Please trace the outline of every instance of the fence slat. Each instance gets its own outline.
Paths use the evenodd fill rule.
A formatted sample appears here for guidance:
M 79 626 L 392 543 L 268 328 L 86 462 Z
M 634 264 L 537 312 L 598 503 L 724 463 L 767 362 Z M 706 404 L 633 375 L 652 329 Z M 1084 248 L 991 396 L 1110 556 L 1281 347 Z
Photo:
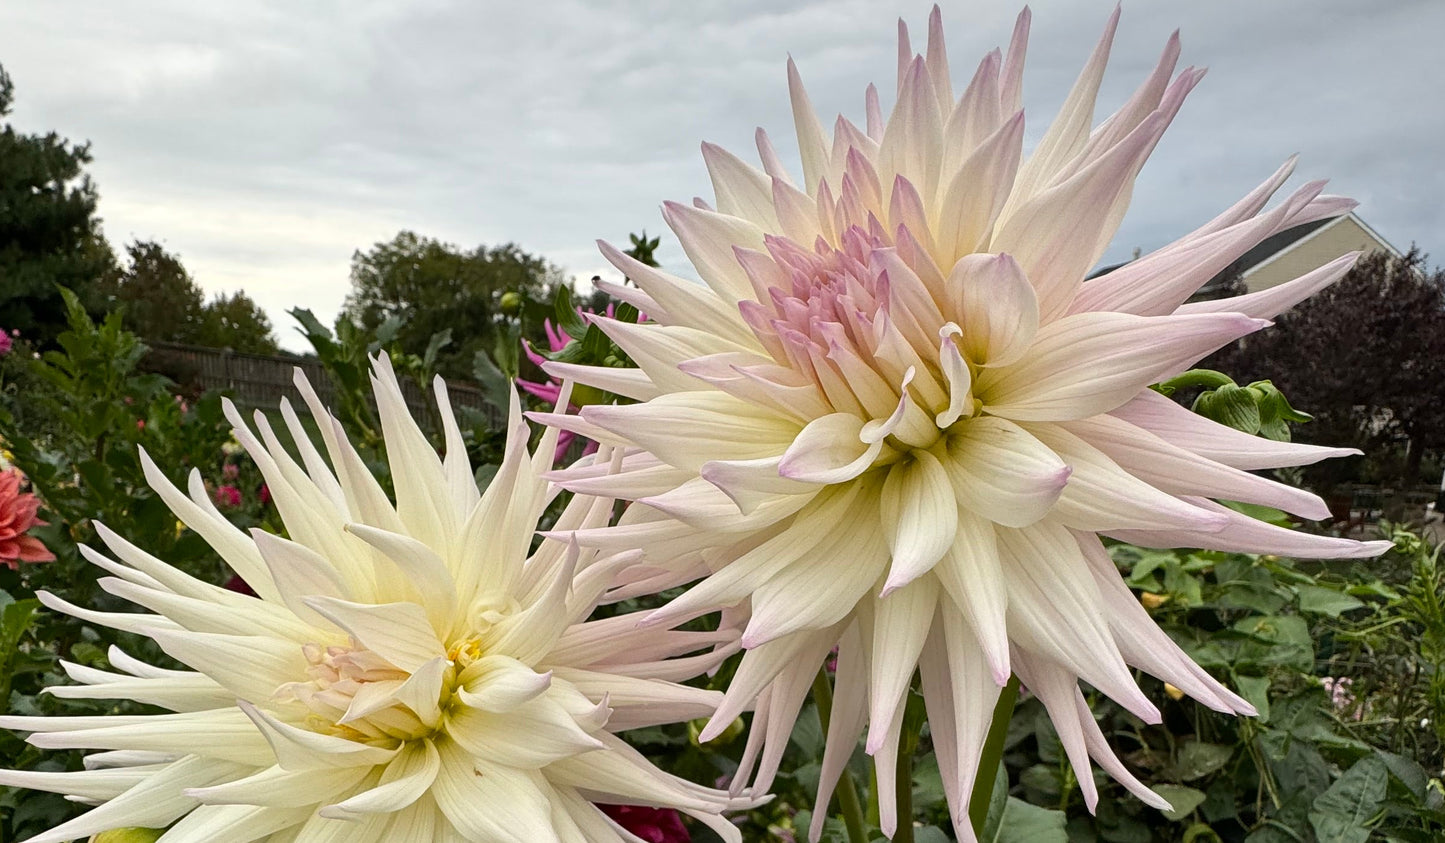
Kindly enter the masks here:
M 165 342 L 149 342 L 150 351 L 139 364 L 143 370 L 164 375 L 177 383 L 183 391 L 198 393 L 210 390 L 224 391 L 240 406 L 252 409 L 276 409 L 284 396 L 299 405 L 301 398 L 292 381 L 294 369 L 299 367 L 328 408 L 336 405 L 336 389 L 317 359 L 288 355 L 263 355 Z M 501 414 L 486 401 L 481 390 L 471 384 L 448 381 L 449 397 L 454 410 L 472 409 L 482 413 L 490 427 L 500 427 L 503 421 Z M 440 420 L 429 390 L 424 390 L 412 381 L 402 379 L 401 386 L 408 408 L 424 430 L 434 434 L 440 430 Z

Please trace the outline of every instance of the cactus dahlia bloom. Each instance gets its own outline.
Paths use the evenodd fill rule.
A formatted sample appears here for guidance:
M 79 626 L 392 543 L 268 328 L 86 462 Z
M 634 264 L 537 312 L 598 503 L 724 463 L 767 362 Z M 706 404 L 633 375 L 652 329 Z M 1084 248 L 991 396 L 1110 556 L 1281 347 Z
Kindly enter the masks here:
M 672 807 L 697 817 L 733 842 L 740 836 L 717 812 L 736 803 L 726 795 L 659 772 L 612 731 L 697 717 L 714 710 L 718 694 L 673 683 L 710 667 L 718 656 L 674 659 L 675 655 L 723 643 L 719 634 L 639 628 L 633 617 L 585 621 L 616 568 L 632 558 L 548 540 L 528 556 L 537 520 L 556 491 L 537 472 L 549 464 L 556 435 L 549 433 L 533 458 L 515 400 L 504 462 L 485 493 L 479 494 L 441 382 L 437 387 L 447 439 L 446 459 L 439 458 L 409 415 L 387 359 L 379 358 L 373 379 L 396 493 L 394 506 L 304 380 L 297 377 L 329 453 L 323 458 L 288 405 L 281 409 L 301 456 L 293 459 L 259 413 L 259 439 L 228 406 L 237 434 L 266 478 L 290 537 L 241 532 L 219 515 L 195 473 L 187 497 L 147 459 L 146 472 L 155 490 L 258 594 L 252 598 L 193 579 L 98 525 L 115 560 L 82 547 L 89 559 L 112 575 L 100 581 L 107 590 L 153 613 L 97 612 L 42 594 L 44 604 L 82 619 L 146 636 L 191 670 L 160 669 L 112 649 L 113 672 L 67 663 L 66 670 L 79 684 L 48 689 L 58 697 L 125 699 L 170 710 L 158 715 L 0 718 L 2 727 L 30 731 L 36 747 L 98 749 L 79 772 L 2 771 L 0 784 L 58 792 L 99 806 L 31 841 L 66 841 L 122 826 L 167 827 L 164 841 L 551 841 L 562 843 L 633 840 L 594 803 Z M 562 530 L 600 523 L 610 514 L 610 500 L 577 496 L 558 518 Z
M 866 91 L 864 128 L 839 117 L 830 135 L 815 116 L 794 65 L 787 69 L 804 174 L 795 181 L 759 130 L 760 171 L 713 145 L 703 145 L 717 206 L 666 204 L 664 214 L 706 286 L 641 265 L 604 243 L 602 252 L 638 286 L 629 296 L 657 325 L 596 320 L 641 368 L 626 371 L 550 364 L 551 372 L 637 400 L 548 421 L 624 449 L 619 467 L 582 463 L 553 476 L 577 491 L 604 489 L 637 501 L 616 527 L 577 534 L 585 545 L 646 547 L 647 559 L 622 577 L 701 581 L 648 620 L 668 623 L 719 607 L 749 605 L 745 657 L 704 737 L 715 735 L 741 710 L 756 703 L 753 738 L 760 786 L 769 780 L 814 673 L 839 643 L 836 702 L 824 761 L 817 818 L 867 719 L 867 750 L 876 756 L 885 831 L 899 822 L 891 797 L 903 701 L 917 666 L 957 832 L 970 840 L 965 803 L 999 686 L 1014 672 L 1047 706 L 1091 808 L 1096 800 L 1090 757 L 1148 803 L 1163 804 L 1114 757 L 1083 701 L 1082 680 L 1150 723 L 1160 715 L 1131 677 L 1131 666 L 1156 675 L 1220 711 L 1250 713 L 1250 706 L 1199 668 L 1151 622 L 1110 564 L 1100 534 L 1150 546 L 1187 546 L 1326 557 L 1373 555 L 1383 546 L 1294 533 L 1247 518 L 1211 499 L 1255 502 L 1316 519 L 1327 515 L 1322 500 L 1248 471 L 1313 462 L 1342 451 L 1255 439 L 1194 415 L 1148 389 L 1343 275 L 1353 255 L 1275 289 L 1223 301 L 1185 305 L 1192 291 L 1272 233 L 1353 207 L 1313 182 L 1265 212 L 1292 164 L 1195 232 L 1103 277 L 1085 282 L 1124 215 L 1135 176 L 1203 71 L 1174 71 L 1180 43 L 1172 36 L 1158 65 L 1121 109 L 1090 131 L 1094 102 L 1117 22 L 1116 12 L 1059 114 L 1031 154 L 1023 157 L 1020 85 L 1030 13 L 1021 14 L 1008 53 L 990 52 L 956 98 L 935 8 L 925 56 L 914 55 L 902 26 L 896 103 L 885 121 L 876 89 Z

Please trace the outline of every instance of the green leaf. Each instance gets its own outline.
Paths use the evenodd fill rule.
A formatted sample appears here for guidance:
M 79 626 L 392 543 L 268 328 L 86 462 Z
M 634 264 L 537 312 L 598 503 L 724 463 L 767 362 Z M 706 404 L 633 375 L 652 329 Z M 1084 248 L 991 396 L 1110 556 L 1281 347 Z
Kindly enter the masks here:
M 816 707 L 810 704 L 796 718 L 790 741 L 800 749 L 805 757 L 814 757 L 821 756 L 824 744 L 824 735 Z
M 1288 514 L 1278 509 L 1262 505 L 1223 500 L 1219 502 L 1227 507 L 1255 519 L 1276 526 L 1289 527 L 1293 525 L 1293 520 Z
M 436 357 L 441 350 L 452 343 L 452 329 L 448 328 L 440 332 L 432 334 L 423 357 L 423 368 L 428 372 L 434 372 Z
M 1233 630 L 1250 638 L 1240 648 L 1237 663 L 1241 665 L 1253 665 L 1259 667 L 1278 665 L 1290 666 L 1303 671 L 1312 670 L 1314 663 L 1314 650 L 1307 623 L 1302 617 L 1295 615 L 1245 617 L 1234 624 Z
M 1059 779 L 1059 771 L 1057 765 L 1049 764 L 1035 764 L 1023 770 L 1020 775 L 1020 784 L 1029 792 L 1025 795 L 1042 799 L 1050 799 L 1055 798 L 1061 793 L 1062 785 Z
M 1173 776 L 1182 781 L 1191 781 L 1201 778 L 1222 768 L 1234 755 L 1234 747 L 1225 745 L 1208 743 L 1190 739 L 1184 742 L 1179 750 L 1173 765 Z
M 912 783 L 913 803 L 918 811 L 946 810 L 946 796 L 939 766 L 934 755 L 930 753 L 914 764 Z
M 1375 756 L 1367 756 L 1348 769 L 1336 782 L 1314 800 L 1309 819 L 1319 839 L 1344 843 L 1366 843 L 1370 835 L 1369 823 L 1380 810 L 1386 791 L 1388 772 L 1385 762 Z
M 375 339 L 368 347 L 368 352 L 375 353 L 391 343 L 405 323 L 405 319 L 399 315 L 393 314 L 376 327 L 374 334 Z
M 1299 596 L 1300 611 L 1336 617 L 1345 612 L 1364 607 L 1364 603 L 1355 597 L 1328 587 L 1308 585 L 1301 585 L 1296 588 Z
M 1421 765 L 1415 760 L 1381 750 L 1376 750 L 1377 754 L 1393 776 L 1412 793 L 1421 798 L 1425 797 L 1429 779 L 1428 775 Z
M 1167 818 L 1173 821 L 1178 821 L 1189 817 L 1200 804 L 1206 799 L 1206 795 L 1203 791 L 1190 787 L 1172 784 L 1159 784 L 1152 787 L 1153 791 L 1170 802 L 1173 810 L 1160 812 Z
M 1253 436 L 1259 431 L 1262 422 L 1260 410 L 1255 398 L 1255 393 L 1245 388 L 1231 384 L 1200 394 L 1193 404 L 1194 411 L 1212 420 Z
M 588 325 L 578 312 L 572 298 L 572 291 L 565 284 L 558 287 L 554 303 L 554 311 L 557 327 L 573 339 L 580 340 L 587 331 Z
M 503 414 L 508 412 L 514 387 L 512 381 L 497 367 L 484 350 L 478 349 L 474 355 L 472 371 L 473 376 L 482 387 L 486 401 Z
M 984 843 L 1067 843 L 1068 837 L 1065 830 L 1066 816 L 1063 812 L 1043 808 L 1014 797 L 1007 797 L 995 821 L 992 810 L 980 840 Z M 1007 779 L 1000 775 L 1000 780 Z
M 1269 723 L 1269 703 L 1268 690 L 1271 684 L 1268 676 L 1242 676 L 1236 675 L 1235 681 L 1239 694 L 1255 708 L 1258 714 L 1257 719 L 1259 723 Z

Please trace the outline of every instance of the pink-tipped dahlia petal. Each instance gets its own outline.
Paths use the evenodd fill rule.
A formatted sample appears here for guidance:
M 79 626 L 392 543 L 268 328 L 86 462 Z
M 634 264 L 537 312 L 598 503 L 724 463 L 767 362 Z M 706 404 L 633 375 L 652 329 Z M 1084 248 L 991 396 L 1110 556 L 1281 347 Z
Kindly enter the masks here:
M 1007 51 L 986 54 L 957 98 L 936 9 L 921 57 L 900 24 L 896 98 L 888 118 L 874 86 L 865 92 L 863 123 L 819 121 L 793 61 L 786 70 L 803 176 L 791 177 L 764 131 L 756 134 L 761 170 L 710 144 L 703 148 L 717 206 L 666 204 L 664 214 L 704 284 L 635 266 L 609 246 L 603 252 L 666 311 L 648 325 L 598 322 L 639 364 L 634 403 L 546 419 L 628 450 L 612 474 L 589 463 L 551 475 L 562 486 L 637 500 L 615 526 L 579 531 L 580 544 L 613 550 L 641 546 L 644 558 L 615 584 L 615 594 L 702 578 L 647 622 L 675 623 L 721 607 L 745 617 L 743 661 L 704 737 L 714 736 L 751 705 L 758 711 L 740 777 L 770 778 L 804 681 L 839 643 L 836 702 L 818 795 L 823 806 L 864 723 L 885 796 L 898 746 L 902 690 L 919 665 L 950 807 L 960 839 L 968 839 L 967 800 L 993 701 L 1014 670 L 1038 687 L 1092 804 L 1090 758 L 1153 806 L 1163 805 L 1140 788 L 1078 705 L 1078 682 L 1087 682 L 1148 722 L 1160 716 L 1132 679 L 1131 666 L 1157 674 L 1216 709 L 1249 714 L 1249 706 L 1197 667 L 1147 620 L 1097 542 L 1101 534 L 1141 543 L 1341 557 L 1374 555 L 1384 546 L 1301 534 L 1255 521 L 1211 499 L 1257 501 L 1316 518 L 1325 512 L 1318 498 L 1247 472 L 1337 456 L 1341 451 L 1257 440 L 1192 415 L 1148 389 L 1338 278 L 1345 259 L 1270 291 L 1216 303 L 1182 305 L 1203 283 L 1269 235 L 1349 208 L 1313 182 L 1266 210 L 1293 162 L 1191 235 L 1097 279 L 1084 280 L 1122 220 L 1140 170 L 1204 72 L 1178 66 L 1181 42 L 1171 35 L 1153 68 L 1120 110 L 1095 127 L 1094 106 L 1119 19 L 1116 10 L 1060 112 L 1030 155 L 1022 156 L 1021 76 L 1031 14 L 1020 14 Z M 905 820 L 887 797 L 879 807 L 886 833 Z M 580 383 L 614 383 L 616 376 L 567 368 Z

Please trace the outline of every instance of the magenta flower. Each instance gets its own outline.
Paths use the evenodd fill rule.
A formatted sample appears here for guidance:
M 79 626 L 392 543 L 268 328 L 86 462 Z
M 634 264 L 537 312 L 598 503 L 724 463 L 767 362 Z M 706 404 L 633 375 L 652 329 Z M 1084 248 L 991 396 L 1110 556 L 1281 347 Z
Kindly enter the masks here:
M 13 344 L 10 335 L 2 329 L 0 329 L 0 356 L 4 356 L 12 350 Z
M 551 377 L 545 382 L 532 382 L 519 377 L 516 382 L 523 390 L 550 404 L 556 404 L 560 395 L 561 385 L 558 379 Z M 550 352 L 557 352 L 566 347 L 573 339 L 565 330 L 552 324 L 551 320 L 544 320 L 544 328 L 547 338 Z M 560 461 L 571 446 L 577 435 L 570 431 L 561 431 L 558 440 L 557 449 L 553 459 Z M 528 358 L 539 368 L 543 368 L 548 361 L 528 343 L 524 342 L 523 349 Z M 588 442 L 583 452 L 584 455 L 591 454 L 597 450 L 597 442 Z M 614 316 L 614 306 L 610 303 L 605 310 L 605 315 L 610 318 Z M 591 312 L 579 307 L 577 311 L 581 316 Z M 577 408 L 574 404 L 567 409 L 571 412 L 575 412 Z
M 233 508 L 241 506 L 242 502 L 242 496 L 240 490 L 234 486 L 230 485 L 223 485 L 216 489 L 214 496 L 217 503 L 222 506 Z

